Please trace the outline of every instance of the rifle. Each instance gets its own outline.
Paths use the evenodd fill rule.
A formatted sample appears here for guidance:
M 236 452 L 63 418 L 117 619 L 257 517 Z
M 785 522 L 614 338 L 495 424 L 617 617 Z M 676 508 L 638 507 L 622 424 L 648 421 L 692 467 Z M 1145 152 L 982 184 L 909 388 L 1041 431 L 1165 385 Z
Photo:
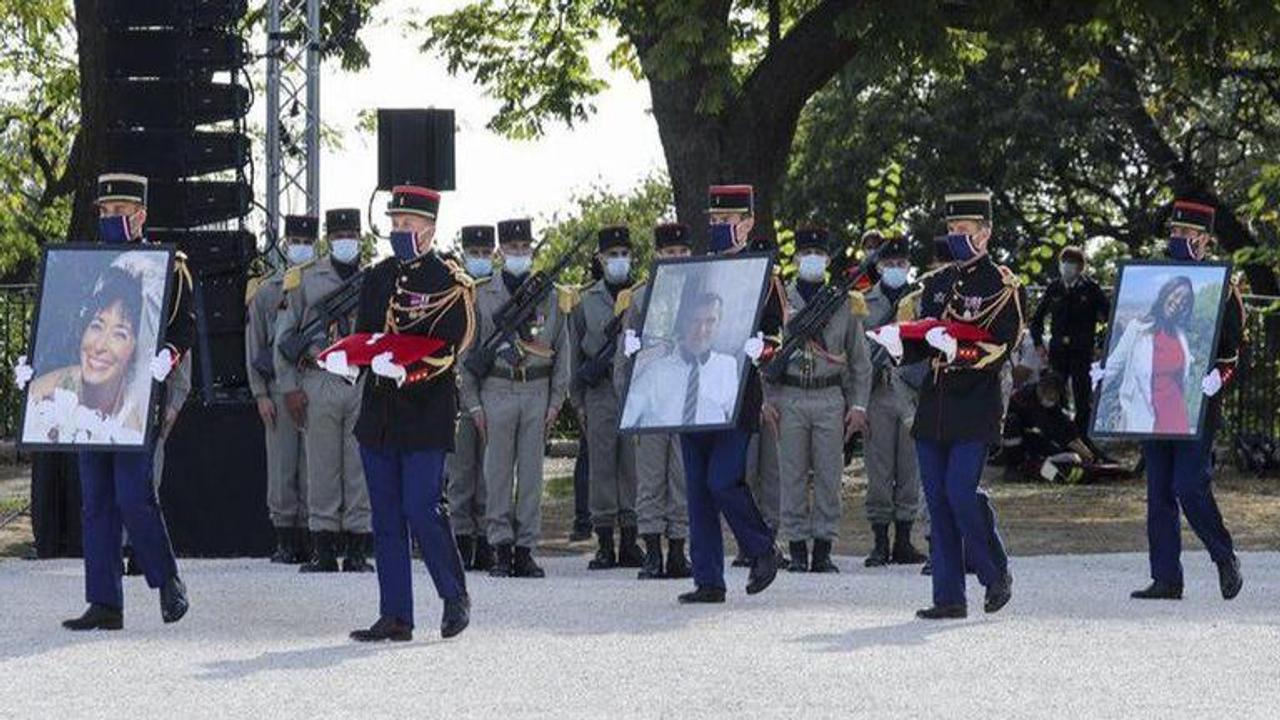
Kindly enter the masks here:
M 585 234 L 567 250 L 549 270 L 535 272 L 526 279 L 505 303 L 493 315 L 494 329 L 484 340 L 469 351 L 463 366 L 477 378 L 481 379 L 488 376 L 499 355 L 514 367 L 520 362 L 521 352 L 517 346 L 519 332 L 535 314 L 537 309 L 553 288 L 556 278 L 565 271 L 575 258 L 580 247 L 592 238 Z
M 872 250 L 854 269 L 848 269 L 849 258 L 842 255 L 840 266 L 833 271 L 832 280 L 823 286 L 806 306 L 786 324 L 786 338 L 761 369 L 762 376 L 768 381 L 775 382 L 781 379 L 790 361 L 813 339 L 820 337 L 827 323 L 836 311 L 847 304 L 849 292 L 853 285 L 873 267 L 879 256 L 878 250 Z
M 603 331 L 605 342 L 597 352 L 577 369 L 575 381 L 578 385 L 586 387 L 595 387 L 605 378 L 612 367 L 617 350 L 618 336 L 622 329 L 622 324 L 631 301 L 631 290 L 622 290 L 627 294 L 625 298 L 620 294 L 615 306 L 614 316 Z
M 274 382 L 276 378 L 274 363 L 272 359 L 272 347 L 269 345 L 265 348 L 266 352 L 258 353 L 255 357 L 252 363 L 252 367 L 266 383 L 270 383 Z
M 289 362 L 296 365 L 302 360 L 307 350 L 318 340 L 326 340 L 329 326 L 349 317 L 358 305 L 365 272 L 363 270 L 353 275 L 314 305 L 315 315 L 295 332 L 287 335 L 278 344 L 281 355 Z

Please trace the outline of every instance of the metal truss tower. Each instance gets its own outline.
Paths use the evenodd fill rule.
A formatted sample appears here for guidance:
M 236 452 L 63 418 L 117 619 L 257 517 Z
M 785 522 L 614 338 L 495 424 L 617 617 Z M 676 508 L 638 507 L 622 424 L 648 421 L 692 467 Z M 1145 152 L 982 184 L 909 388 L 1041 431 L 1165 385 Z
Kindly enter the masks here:
M 268 0 L 267 34 L 266 205 L 266 236 L 269 248 L 276 247 L 283 225 L 283 216 L 288 213 L 305 213 L 314 216 L 319 214 L 320 196 L 319 152 L 320 126 L 321 0 Z

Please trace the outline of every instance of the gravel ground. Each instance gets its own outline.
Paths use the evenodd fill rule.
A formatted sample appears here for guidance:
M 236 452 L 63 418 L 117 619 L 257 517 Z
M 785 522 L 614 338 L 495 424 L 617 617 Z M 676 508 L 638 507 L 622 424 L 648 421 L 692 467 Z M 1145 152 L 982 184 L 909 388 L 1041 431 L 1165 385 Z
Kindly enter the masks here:
M 631 570 L 588 574 L 581 558 L 544 558 L 550 577 L 543 582 L 472 577 L 473 626 L 457 640 L 441 642 L 436 632 L 439 608 L 420 565 L 416 570 L 419 636 L 409 644 L 365 646 L 348 643 L 345 632 L 374 618 L 377 590 L 372 576 L 299 577 L 295 571 L 257 561 L 182 561 L 193 604 L 190 616 L 177 626 L 162 626 L 154 596 L 139 579 L 127 580 L 127 629 L 120 633 L 72 634 L 58 629 L 58 621 L 81 610 L 82 577 L 79 562 L 0 561 L 0 675 L 9 691 L 0 696 L 0 718 L 212 717 L 635 718 L 1016 717 L 1020 718 L 1273 717 L 1280 702 L 1280 553 L 1245 553 L 1246 589 L 1232 604 L 1219 599 L 1212 567 L 1203 553 L 1187 553 L 1187 601 L 1147 605 L 1127 600 L 1127 591 L 1146 580 L 1145 557 L 1131 554 L 1015 558 L 1015 599 L 1002 614 L 946 624 L 915 621 L 911 611 L 928 601 L 928 583 L 911 568 L 865 571 L 854 558 L 839 558 L 847 573 L 837 576 L 782 575 L 767 593 L 749 599 L 742 593 L 745 571 L 730 571 L 728 604 L 688 609 L 673 601 L 686 582 L 636 582 Z M 970 606 L 980 609 L 980 589 L 971 582 Z

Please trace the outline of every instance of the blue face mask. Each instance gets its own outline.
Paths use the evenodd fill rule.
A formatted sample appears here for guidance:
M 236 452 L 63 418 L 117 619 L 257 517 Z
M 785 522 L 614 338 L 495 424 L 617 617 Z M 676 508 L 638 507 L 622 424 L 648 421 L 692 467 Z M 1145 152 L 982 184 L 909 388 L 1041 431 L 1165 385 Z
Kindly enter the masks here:
M 734 227 L 726 223 L 715 223 L 711 225 L 711 235 L 708 247 L 709 252 L 715 254 L 726 252 L 735 246 L 734 237 Z
M 293 265 L 299 265 L 311 261 L 314 257 L 314 246 L 310 244 L 298 243 L 292 243 L 288 245 L 286 253 L 289 263 Z
M 345 265 L 348 265 L 358 261 L 360 254 L 360 244 L 359 240 L 352 238 L 342 238 L 333 240 L 331 244 L 331 254 L 334 260 Z
M 828 262 L 827 258 L 821 255 L 813 254 L 800 256 L 798 266 L 798 275 L 801 280 L 812 283 L 816 283 L 824 281 Z
M 907 268 L 899 267 L 886 267 L 881 270 L 881 278 L 883 283 L 890 289 L 897 289 L 903 286 L 907 281 L 908 272 Z
M 528 274 L 532 266 L 532 256 L 527 254 L 511 254 L 504 257 L 504 269 L 511 274 L 518 277 Z
M 974 245 L 971 236 L 966 234 L 948 234 L 946 237 L 947 244 L 952 260 L 959 262 L 964 262 L 978 256 L 978 250 Z
M 394 254 L 397 259 L 403 262 L 411 261 L 417 257 L 417 242 L 416 244 L 417 233 L 410 231 L 393 231 L 390 236 L 390 243 Z
M 468 274 L 475 278 L 489 277 L 492 273 L 493 267 L 492 259 L 488 257 L 481 257 L 467 256 L 465 259 L 465 266 Z
M 624 281 L 629 277 L 630 269 L 630 257 L 611 257 L 605 259 L 604 273 L 605 277 L 608 282 L 616 284 Z
M 1185 237 L 1173 236 L 1168 239 L 1166 247 L 1166 254 L 1171 259 L 1181 261 L 1193 261 L 1200 260 L 1190 239 Z
M 99 219 L 99 237 L 105 243 L 124 243 L 131 240 L 128 217 L 121 215 L 103 217 Z

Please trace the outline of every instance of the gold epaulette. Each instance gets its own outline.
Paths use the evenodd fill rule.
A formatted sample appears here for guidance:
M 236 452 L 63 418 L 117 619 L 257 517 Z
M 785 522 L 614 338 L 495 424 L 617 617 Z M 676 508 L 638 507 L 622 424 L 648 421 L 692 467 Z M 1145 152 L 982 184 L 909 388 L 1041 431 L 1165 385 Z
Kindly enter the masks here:
M 919 313 L 919 302 L 923 292 L 923 287 L 906 295 L 900 300 L 897 310 L 896 322 L 910 322 L 916 320 Z
M 301 264 L 289 267 L 286 272 L 284 277 L 282 286 L 284 291 L 288 292 L 293 290 L 300 286 L 305 270 L 313 265 L 315 261 L 311 260 Z
M 468 274 L 463 266 L 450 257 L 442 257 L 442 261 L 451 275 L 454 281 L 465 288 L 470 290 L 475 288 L 476 283 L 475 279 Z
M 856 290 L 851 290 L 849 294 L 850 306 L 852 314 L 857 317 L 868 317 L 869 311 L 864 294 Z
M 558 307 L 561 314 L 570 314 L 579 303 L 581 296 L 581 292 L 579 287 L 570 285 L 562 285 L 556 285 Z
M 482 286 L 492 281 L 494 275 L 489 275 L 479 278 L 473 278 L 473 282 L 476 287 Z
M 639 287 L 638 285 L 631 288 L 623 288 L 618 294 L 613 307 L 614 316 L 619 316 L 625 313 L 631 306 L 634 290 Z
M 250 305 L 261 287 L 266 284 L 266 279 L 261 276 L 253 276 L 248 279 L 246 286 L 245 302 L 246 306 Z

